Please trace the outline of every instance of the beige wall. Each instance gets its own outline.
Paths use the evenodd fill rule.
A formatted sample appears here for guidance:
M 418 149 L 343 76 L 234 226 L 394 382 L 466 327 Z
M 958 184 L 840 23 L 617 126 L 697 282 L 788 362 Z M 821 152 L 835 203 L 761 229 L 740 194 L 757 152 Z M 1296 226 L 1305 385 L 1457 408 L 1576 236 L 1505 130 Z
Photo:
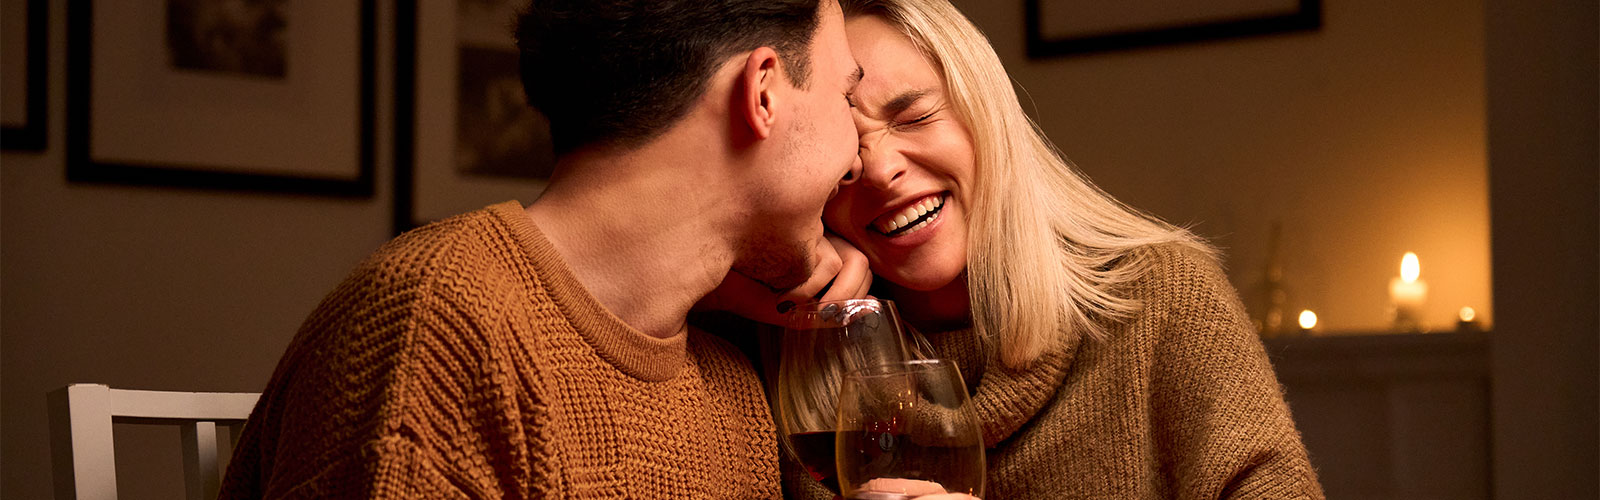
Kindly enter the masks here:
M 97 382 L 130 388 L 259 391 L 301 320 L 353 265 L 389 237 L 388 87 L 380 77 L 379 196 L 354 200 L 70 184 L 65 181 L 63 152 L 64 2 L 52 2 L 49 149 L 42 154 L 6 152 L 0 159 L 0 304 L 0 375 L 2 400 L 0 498 L 51 499 L 50 457 L 44 394 L 69 382 Z M 119 439 L 167 446 L 153 453 L 120 455 L 119 473 L 135 491 L 123 498 L 181 498 L 181 478 L 168 483 L 135 480 L 180 467 L 176 432 L 153 433 L 119 427 Z
M 1179 224 L 1189 224 L 1226 250 L 1231 280 L 1245 293 L 1261 279 L 1272 221 L 1284 223 L 1283 267 L 1293 306 L 1315 309 L 1327 330 L 1379 330 L 1389 326 L 1387 287 L 1405 251 L 1418 252 L 1430 293 L 1426 320 L 1449 329 L 1458 308 L 1469 305 L 1491 317 L 1484 125 L 1483 0 L 1345 0 L 1324 3 L 1324 27 L 1319 31 L 1075 57 L 1029 60 L 1024 55 L 1022 2 L 956 1 L 988 35 L 1016 81 L 1032 96 L 1040 123 L 1057 145 L 1101 186 L 1124 201 Z

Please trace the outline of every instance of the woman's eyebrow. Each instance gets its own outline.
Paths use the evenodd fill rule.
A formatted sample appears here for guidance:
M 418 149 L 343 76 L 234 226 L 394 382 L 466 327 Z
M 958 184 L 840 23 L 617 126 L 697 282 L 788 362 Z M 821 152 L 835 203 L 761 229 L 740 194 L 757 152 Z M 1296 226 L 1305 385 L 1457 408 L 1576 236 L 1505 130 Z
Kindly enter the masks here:
M 884 116 L 894 116 L 904 111 L 920 99 L 932 93 L 930 89 L 913 89 L 902 92 L 888 101 L 882 108 Z

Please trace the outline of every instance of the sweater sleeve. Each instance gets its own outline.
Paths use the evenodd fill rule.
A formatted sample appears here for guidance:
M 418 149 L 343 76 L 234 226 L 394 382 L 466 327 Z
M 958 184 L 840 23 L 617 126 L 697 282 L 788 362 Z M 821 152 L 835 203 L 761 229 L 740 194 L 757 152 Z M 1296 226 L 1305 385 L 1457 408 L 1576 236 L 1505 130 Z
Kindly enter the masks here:
M 442 287 L 427 279 L 407 284 L 404 278 L 373 289 L 345 286 L 334 292 L 308 321 L 290 347 L 241 436 L 220 498 L 396 498 L 491 499 L 546 497 L 555 482 L 543 424 L 547 421 L 537 364 L 517 344 L 499 311 L 484 310 L 480 291 L 462 287 Z M 369 278 L 362 283 L 389 281 Z
M 1147 299 L 1147 305 L 1166 315 L 1166 324 L 1153 344 L 1151 369 L 1153 428 L 1166 474 L 1170 474 L 1179 499 L 1245 499 L 1324 498 L 1263 346 L 1254 333 L 1235 291 L 1211 258 L 1191 251 L 1167 248 L 1154 271 L 1159 278 L 1156 296 Z

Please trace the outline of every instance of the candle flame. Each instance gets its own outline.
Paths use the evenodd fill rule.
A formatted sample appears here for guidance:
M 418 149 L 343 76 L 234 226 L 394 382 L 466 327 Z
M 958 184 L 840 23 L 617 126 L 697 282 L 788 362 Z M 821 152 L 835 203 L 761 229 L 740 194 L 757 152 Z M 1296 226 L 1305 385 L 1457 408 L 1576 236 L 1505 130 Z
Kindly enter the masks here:
M 1312 310 L 1303 310 L 1300 314 L 1298 320 L 1300 327 L 1308 330 L 1314 328 L 1317 322 L 1317 316 Z
M 1470 307 L 1464 307 L 1460 309 L 1458 316 L 1462 322 L 1470 322 L 1475 319 L 1476 313 L 1474 309 Z
M 1418 258 L 1416 254 L 1412 252 L 1407 252 L 1402 259 L 1401 268 L 1401 277 L 1404 282 L 1409 283 L 1415 282 L 1420 277 L 1420 266 Z

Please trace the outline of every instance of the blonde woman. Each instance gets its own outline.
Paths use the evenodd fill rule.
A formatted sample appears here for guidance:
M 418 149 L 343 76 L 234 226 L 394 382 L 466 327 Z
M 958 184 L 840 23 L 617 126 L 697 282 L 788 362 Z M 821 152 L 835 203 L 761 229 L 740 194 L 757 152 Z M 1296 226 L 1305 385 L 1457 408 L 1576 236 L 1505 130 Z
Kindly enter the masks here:
M 1116 201 L 1076 173 L 1023 112 L 1002 65 L 983 35 L 946 0 L 843 0 L 851 49 L 866 75 L 852 96 L 863 167 L 861 179 L 840 189 L 824 211 L 825 225 L 867 257 L 879 295 L 896 300 L 905 319 L 929 338 L 938 356 L 956 360 L 972 392 L 989 452 L 988 498 L 1319 498 L 1323 496 L 1266 355 L 1209 247 L 1185 230 L 1155 220 Z M 832 496 L 801 475 L 789 476 L 790 495 L 805 498 Z

